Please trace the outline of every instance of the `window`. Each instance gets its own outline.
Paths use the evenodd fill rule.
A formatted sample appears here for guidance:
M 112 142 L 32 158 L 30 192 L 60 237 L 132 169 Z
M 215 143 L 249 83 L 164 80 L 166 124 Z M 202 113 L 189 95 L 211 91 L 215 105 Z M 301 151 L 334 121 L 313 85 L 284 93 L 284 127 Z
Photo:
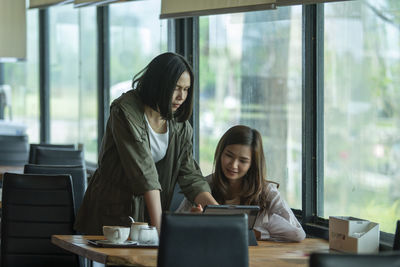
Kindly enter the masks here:
M 301 95 L 302 91 L 302 9 L 300 5 L 293 7 L 282 7 L 274 10 L 200 17 L 199 71 L 200 95 L 200 165 L 204 175 L 209 175 L 212 171 L 213 159 L 217 143 L 225 131 L 232 126 L 238 124 L 243 124 L 257 129 L 263 137 L 264 151 L 267 163 L 267 178 L 280 184 L 280 191 L 291 207 L 301 209 L 301 195 L 302 137 L 301 133 L 302 121 L 301 111 L 302 99 Z
M 400 13 L 400 2 L 388 0 L 371 0 L 325 4 L 324 80 L 324 217 L 331 215 L 350 215 L 380 223 L 380 230 L 394 233 L 396 221 L 400 212 L 400 105 L 400 35 L 399 31 Z
M 147 1 L 137 1 L 110 5 L 110 59 L 111 63 L 110 72 L 110 79 L 111 83 L 110 96 L 111 101 L 118 97 L 124 92 L 131 89 L 131 85 L 133 76 L 142 70 L 154 57 L 163 52 L 167 52 L 167 20 L 159 20 L 159 17 L 161 4 L 160 0 L 151 0 Z
M 85 148 L 85 159 L 94 162 L 97 160 L 97 80 L 96 76 L 97 66 L 97 48 L 96 44 L 97 40 L 96 32 L 96 9 L 93 7 L 88 7 L 76 9 L 71 5 L 50 7 L 50 109 L 50 135 L 51 143 L 83 143 Z
M 27 10 L 27 60 L 22 62 L 10 63 L 4 63 L 4 84 L 11 90 L 7 90 L 8 99 L 11 100 L 8 106 L 5 110 L 5 119 L 24 124 L 27 126 L 28 141 L 31 143 L 36 143 L 40 141 L 39 132 L 39 86 L 38 55 L 39 51 L 38 46 L 38 10 Z

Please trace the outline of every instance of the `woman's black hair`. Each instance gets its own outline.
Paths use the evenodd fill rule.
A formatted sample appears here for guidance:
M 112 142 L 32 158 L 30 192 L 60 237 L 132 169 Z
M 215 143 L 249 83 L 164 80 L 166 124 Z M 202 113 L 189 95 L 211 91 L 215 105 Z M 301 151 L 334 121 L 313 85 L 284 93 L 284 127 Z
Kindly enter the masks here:
M 170 120 L 175 117 L 179 123 L 188 120 L 192 114 L 193 98 L 193 91 L 194 77 L 192 69 L 188 62 L 181 55 L 170 52 L 157 55 L 146 67 L 133 78 L 132 87 L 137 90 L 144 104 L 159 112 L 163 119 Z M 182 105 L 178 109 L 174 114 L 172 111 L 172 97 L 178 80 L 186 70 L 190 76 L 190 86 L 188 90 L 188 94 L 186 99 Z

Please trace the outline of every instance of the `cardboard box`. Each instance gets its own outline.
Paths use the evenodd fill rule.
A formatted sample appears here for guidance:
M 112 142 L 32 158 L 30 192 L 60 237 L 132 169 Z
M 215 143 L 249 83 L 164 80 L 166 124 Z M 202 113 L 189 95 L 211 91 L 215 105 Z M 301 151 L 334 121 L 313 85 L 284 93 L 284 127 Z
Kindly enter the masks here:
M 379 237 L 380 233 L 379 228 L 379 224 L 365 220 L 352 217 L 334 216 L 329 216 L 329 245 L 330 249 L 333 249 L 346 252 L 357 253 L 371 253 L 378 252 L 379 248 Z

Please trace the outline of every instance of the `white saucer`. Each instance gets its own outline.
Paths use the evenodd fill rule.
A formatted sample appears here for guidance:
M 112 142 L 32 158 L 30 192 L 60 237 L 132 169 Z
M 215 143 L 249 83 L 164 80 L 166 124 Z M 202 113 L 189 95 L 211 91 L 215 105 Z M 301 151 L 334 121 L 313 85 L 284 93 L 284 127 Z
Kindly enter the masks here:
M 100 244 L 108 245 L 119 246 L 134 245 L 138 243 L 139 242 L 135 241 L 128 240 L 122 243 L 114 243 L 108 240 L 97 240 L 96 242 Z

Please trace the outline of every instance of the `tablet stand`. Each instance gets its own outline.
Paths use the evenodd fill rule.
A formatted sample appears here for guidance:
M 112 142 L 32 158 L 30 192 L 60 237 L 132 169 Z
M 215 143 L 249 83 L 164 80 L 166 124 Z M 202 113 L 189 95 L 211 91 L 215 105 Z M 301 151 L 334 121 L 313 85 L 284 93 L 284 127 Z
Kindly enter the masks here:
M 258 245 L 255 235 L 254 231 L 251 229 L 249 229 L 248 232 L 248 245 L 251 246 L 258 246 Z

